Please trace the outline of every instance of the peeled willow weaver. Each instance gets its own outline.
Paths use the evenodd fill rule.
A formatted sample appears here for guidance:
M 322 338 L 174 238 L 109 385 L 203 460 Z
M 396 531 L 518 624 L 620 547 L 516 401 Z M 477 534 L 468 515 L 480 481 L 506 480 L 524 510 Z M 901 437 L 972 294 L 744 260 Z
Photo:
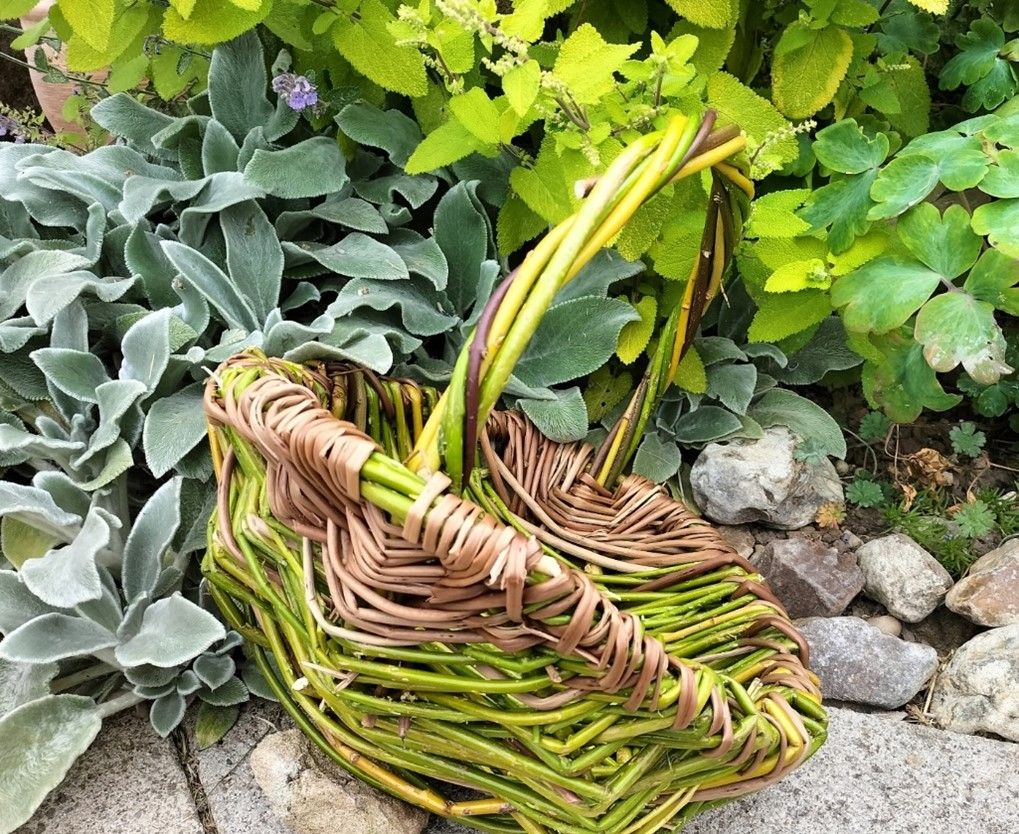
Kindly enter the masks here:
M 704 522 L 647 479 L 621 475 L 720 283 L 735 237 L 745 176 L 726 160 L 744 145 L 735 129 L 713 131 L 713 113 L 699 119 L 676 118 L 666 129 L 633 142 L 594 183 L 576 214 L 552 229 L 492 295 L 442 397 L 409 381 L 379 378 L 363 369 L 329 362 L 302 366 L 249 351 L 226 362 L 208 382 L 206 404 L 219 491 L 203 567 L 220 608 L 248 643 L 267 680 L 302 729 L 328 754 L 360 778 L 423 808 L 488 832 L 639 834 L 678 829 L 699 810 L 768 785 L 805 760 L 826 737 L 816 677 L 806 669 L 807 646 L 759 575 Z M 514 365 L 559 289 L 620 230 L 637 208 L 671 181 L 710 170 L 711 192 L 702 244 L 682 301 L 659 335 L 657 349 L 627 408 L 601 447 L 548 441 L 519 413 L 494 410 Z M 442 791 L 453 786 L 469 788 L 477 798 L 455 800 Z

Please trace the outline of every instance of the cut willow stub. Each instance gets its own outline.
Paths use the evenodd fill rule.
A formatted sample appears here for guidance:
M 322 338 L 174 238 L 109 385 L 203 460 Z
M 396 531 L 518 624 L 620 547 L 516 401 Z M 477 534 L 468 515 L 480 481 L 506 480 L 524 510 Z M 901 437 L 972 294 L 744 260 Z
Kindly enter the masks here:
M 701 809 L 772 784 L 811 755 L 824 740 L 826 724 L 816 677 L 807 669 L 807 645 L 753 566 L 664 489 L 638 476 L 621 475 L 720 282 L 739 227 L 739 189 L 751 186 L 728 158 L 743 146 L 734 130 L 713 131 L 711 113 L 699 120 L 681 117 L 626 149 L 590 189 L 577 214 L 555 227 L 494 294 L 442 397 L 407 380 L 381 379 L 363 369 L 332 363 L 300 365 L 249 352 L 227 361 L 206 385 L 206 408 L 219 491 L 203 568 L 224 615 L 245 637 L 267 680 L 303 730 L 330 755 L 362 779 L 430 811 L 491 832 L 637 834 L 678 829 Z M 500 392 L 556 291 L 619 231 L 636 209 L 670 181 L 713 168 L 704 238 L 681 304 L 672 312 L 629 404 L 602 446 L 550 442 L 520 413 L 495 410 Z M 453 801 L 445 788 L 472 788 L 478 799 Z

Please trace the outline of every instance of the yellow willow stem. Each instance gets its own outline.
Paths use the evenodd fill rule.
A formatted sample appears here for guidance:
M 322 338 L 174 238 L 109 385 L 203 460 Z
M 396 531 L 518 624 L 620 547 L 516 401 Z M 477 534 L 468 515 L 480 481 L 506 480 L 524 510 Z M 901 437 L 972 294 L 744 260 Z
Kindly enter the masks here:
M 684 116 L 678 116 L 671 121 L 655 154 L 638 181 L 611 212 L 581 252 L 567 276 L 568 282 L 620 231 L 648 197 L 660 184 L 661 178 L 666 174 L 674 152 L 684 138 L 691 141 L 700 123 L 690 121 Z
M 668 371 L 666 378 L 671 384 L 678 370 L 684 343 L 684 336 L 692 307 L 692 300 L 695 287 L 695 279 L 699 268 L 698 259 L 694 264 L 691 274 L 688 278 L 682 301 L 677 325 L 676 338 L 674 343 Z
M 731 156 L 746 148 L 746 138 L 739 136 L 725 143 L 692 159 L 677 172 L 671 180 L 674 182 L 723 162 Z
M 752 200 L 755 194 L 755 188 L 753 182 L 733 165 L 725 162 L 720 162 L 715 164 L 715 169 L 738 187 Z
M 723 274 L 726 266 L 724 226 L 725 222 L 723 214 L 719 211 L 716 221 L 714 253 L 712 265 L 712 272 L 705 301 L 705 310 L 713 300 L 719 291 Z
M 481 371 L 482 377 L 491 363 L 491 357 L 504 337 L 511 318 L 500 314 L 513 308 L 514 312 L 522 306 L 531 287 L 571 228 L 576 214 L 560 223 L 546 234 L 539 244 L 526 255 L 493 321 L 486 344 L 486 352 L 482 362 Z M 437 472 L 441 464 L 437 441 L 444 420 L 449 398 L 444 392 L 433 409 L 406 463 L 413 471 Z

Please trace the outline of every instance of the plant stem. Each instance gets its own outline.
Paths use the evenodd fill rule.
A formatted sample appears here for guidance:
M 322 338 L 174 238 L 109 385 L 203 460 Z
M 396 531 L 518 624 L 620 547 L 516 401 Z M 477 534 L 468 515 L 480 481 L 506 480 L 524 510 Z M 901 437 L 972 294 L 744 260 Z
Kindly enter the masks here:
M 98 705 L 101 717 L 105 719 L 145 701 L 145 698 L 132 692 L 125 692 L 120 695 Z
M 104 663 L 99 663 L 53 681 L 50 687 L 52 692 L 56 694 L 70 690 L 85 683 L 120 671 Z

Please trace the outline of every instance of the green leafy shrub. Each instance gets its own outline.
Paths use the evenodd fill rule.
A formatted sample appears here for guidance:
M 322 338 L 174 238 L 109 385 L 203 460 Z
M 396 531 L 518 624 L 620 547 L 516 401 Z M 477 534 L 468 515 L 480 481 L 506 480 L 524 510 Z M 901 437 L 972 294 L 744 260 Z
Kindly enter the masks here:
M 1010 350 L 1005 333 L 1012 333 L 1019 310 L 1019 259 L 1011 218 L 1017 199 L 1011 168 L 1019 141 L 1019 117 L 986 115 L 913 140 L 891 157 L 888 136 L 870 133 L 850 119 L 819 131 L 813 152 L 831 174 L 828 184 L 813 191 L 782 191 L 761 198 L 754 210 L 781 205 L 783 235 L 751 242 L 742 261 L 743 273 L 761 306 L 750 329 L 751 337 L 789 339 L 835 307 L 844 321 L 851 348 L 864 358 L 863 383 L 867 398 L 898 422 L 910 422 L 925 408 L 944 411 L 960 402 L 960 396 L 945 391 L 937 375 L 961 367 L 974 388 L 995 386 L 1014 369 L 1006 360 Z M 1004 410 L 1008 385 L 988 396 L 987 407 Z

